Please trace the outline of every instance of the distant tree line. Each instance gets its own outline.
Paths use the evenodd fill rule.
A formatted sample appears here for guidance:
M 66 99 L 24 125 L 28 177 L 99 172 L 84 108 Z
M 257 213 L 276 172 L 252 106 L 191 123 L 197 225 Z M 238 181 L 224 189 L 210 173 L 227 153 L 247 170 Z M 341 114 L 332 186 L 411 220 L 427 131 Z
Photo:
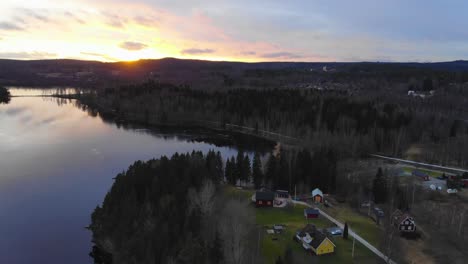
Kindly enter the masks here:
M 2 86 L 0 86 L 0 104 L 4 103 L 5 104 L 9 103 L 11 95 L 10 96 L 9 90 Z
M 259 153 L 254 154 L 252 164 L 248 155 L 241 150 L 236 157 L 227 158 L 225 169 L 225 177 L 228 183 L 233 185 L 240 184 L 252 183 L 256 189 L 263 187 L 267 187 L 271 189 L 284 189 L 290 191 L 296 189 L 300 193 L 307 193 L 314 188 L 319 188 L 327 192 L 334 192 L 336 188 L 337 168 L 338 157 L 335 151 L 331 149 L 321 149 L 311 154 L 310 150 L 305 149 L 298 151 L 281 151 L 278 155 L 270 154 L 263 167 Z
M 464 110 L 457 104 L 464 96 L 456 96 L 456 91 L 441 93 L 426 101 L 415 99 L 407 96 L 404 90 L 401 95 L 397 95 L 388 88 L 379 88 L 380 83 L 371 84 L 377 87 L 355 96 L 331 91 L 325 92 L 309 89 L 262 89 L 196 90 L 185 87 L 151 81 L 140 84 L 116 87 L 99 90 L 96 96 L 90 96 L 87 101 L 98 105 L 123 119 L 158 125 L 183 125 L 193 121 L 218 128 L 225 128 L 230 124 L 248 127 L 261 136 L 261 131 L 269 131 L 301 139 L 309 149 L 331 147 L 335 149 L 339 157 L 358 157 L 370 153 L 380 152 L 400 157 L 413 143 L 424 144 L 428 149 L 422 154 L 427 161 L 462 166 L 466 165 L 468 159 L 464 159 L 467 155 L 468 124 L 460 119 Z M 430 87 L 429 81 L 422 81 L 422 87 Z M 457 107 L 447 104 L 448 101 L 454 102 Z M 387 87 L 391 85 L 383 82 L 382 86 Z

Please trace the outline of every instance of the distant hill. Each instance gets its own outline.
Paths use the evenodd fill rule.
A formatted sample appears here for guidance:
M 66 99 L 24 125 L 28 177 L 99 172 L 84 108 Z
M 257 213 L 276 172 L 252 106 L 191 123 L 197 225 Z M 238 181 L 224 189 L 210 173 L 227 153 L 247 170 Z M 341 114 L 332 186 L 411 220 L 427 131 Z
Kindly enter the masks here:
M 175 83 L 197 83 L 209 81 L 215 76 L 221 77 L 232 76 L 241 76 L 247 71 L 303 70 L 319 72 L 372 72 L 405 71 L 409 69 L 416 69 L 432 71 L 468 71 L 468 61 L 439 62 L 435 63 L 419 63 L 355 62 L 265 62 L 253 63 L 218 61 L 189 60 L 172 58 L 153 60 L 141 60 L 133 62 L 117 62 L 109 63 L 93 61 L 70 60 L 66 59 L 25 61 L 0 59 L 0 85 L 28 85 L 39 86 L 62 85 L 77 85 L 91 87 L 119 83 L 132 82 L 146 78 L 155 78 Z

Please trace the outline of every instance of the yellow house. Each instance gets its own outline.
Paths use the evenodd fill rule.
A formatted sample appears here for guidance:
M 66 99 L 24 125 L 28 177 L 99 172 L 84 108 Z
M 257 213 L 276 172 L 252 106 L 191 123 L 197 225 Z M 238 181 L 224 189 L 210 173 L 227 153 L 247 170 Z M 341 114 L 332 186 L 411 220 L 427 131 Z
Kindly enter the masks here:
M 334 243 L 326 236 L 323 233 L 317 232 L 310 243 L 311 249 L 316 255 L 320 255 L 333 253 L 336 247 Z

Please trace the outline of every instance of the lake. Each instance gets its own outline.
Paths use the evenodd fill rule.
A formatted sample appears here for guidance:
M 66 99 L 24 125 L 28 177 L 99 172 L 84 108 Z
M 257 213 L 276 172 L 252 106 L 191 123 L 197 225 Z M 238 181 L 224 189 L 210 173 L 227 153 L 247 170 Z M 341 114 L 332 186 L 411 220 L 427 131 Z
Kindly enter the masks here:
M 191 134 L 165 134 L 143 129 L 125 129 L 110 122 L 105 122 L 97 116 L 90 115 L 75 105 L 76 101 L 47 97 L 13 97 L 9 105 L 0 104 L 0 263 L 13 264 L 49 263 L 54 264 L 93 263 L 88 254 L 91 248 L 91 233 L 85 228 L 90 222 L 90 215 L 94 208 L 102 202 L 106 193 L 110 188 L 117 173 L 121 172 L 136 160 L 146 160 L 163 155 L 171 155 L 176 152 L 188 152 L 196 149 L 205 152 L 211 149 L 221 152 L 225 158 L 237 154 L 237 149 L 226 147 L 218 147 L 208 143 L 191 141 Z M 12 95 L 30 96 L 51 94 L 50 91 L 23 89 L 10 89 Z

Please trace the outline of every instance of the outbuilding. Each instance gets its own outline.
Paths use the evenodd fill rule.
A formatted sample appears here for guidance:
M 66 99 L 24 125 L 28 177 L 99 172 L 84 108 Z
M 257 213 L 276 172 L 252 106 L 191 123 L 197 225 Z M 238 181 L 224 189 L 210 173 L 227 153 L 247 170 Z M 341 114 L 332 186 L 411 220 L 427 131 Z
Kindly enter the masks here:
M 320 189 L 317 188 L 312 191 L 312 198 L 315 203 L 323 203 L 324 200 L 323 193 Z
M 319 210 L 317 209 L 310 208 L 306 208 L 305 210 L 304 208 L 304 215 L 306 219 L 311 219 L 318 218 L 320 214 Z
M 270 191 L 257 191 L 255 197 L 256 208 L 257 207 L 273 207 L 273 202 L 275 198 L 275 193 Z
M 410 215 L 406 213 L 402 213 L 402 212 L 398 210 L 394 212 L 393 219 L 393 223 L 396 228 L 401 232 L 405 232 L 406 233 L 411 232 L 415 232 L 416 230 L 416 225 L 414 220 Z

